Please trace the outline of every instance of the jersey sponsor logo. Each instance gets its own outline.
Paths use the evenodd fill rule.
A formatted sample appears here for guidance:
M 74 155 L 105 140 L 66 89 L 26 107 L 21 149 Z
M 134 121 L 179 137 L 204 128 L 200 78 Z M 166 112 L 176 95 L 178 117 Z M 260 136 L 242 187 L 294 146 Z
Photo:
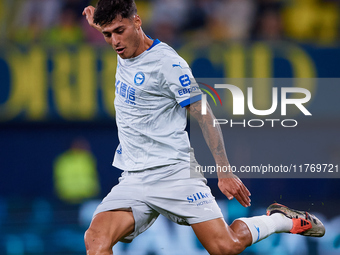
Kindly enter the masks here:
M 134 82 L 136 86 L 140 86 L 144 83 L 145 79 L 145 76 L 143 72 L 139 72 L 135 75 L 134 80 Z
M 188 75 L 186 74 L 181 76 L 180 75 L 179 80 L 180 82 L 183 87 L 186 87 L 190 85 L 191 83 L 191 81 Z
M 199 87 L 197 86 L 195 86 L 191 88 L 185 88 L 181 90 L 178 91 L 179 96 L 183 96 L 184 95 L 192 92 L 195 91 L 199 90 Z
M 117 80 L 116 85 L 116 93 L 125 99 L 124 102 L 128 104 L 135 105 L 136 105 L 135 101 L 136 99 L 135 95 L 136 93 L 136 89 L 131 86 L 129 86 L 123 82 Z

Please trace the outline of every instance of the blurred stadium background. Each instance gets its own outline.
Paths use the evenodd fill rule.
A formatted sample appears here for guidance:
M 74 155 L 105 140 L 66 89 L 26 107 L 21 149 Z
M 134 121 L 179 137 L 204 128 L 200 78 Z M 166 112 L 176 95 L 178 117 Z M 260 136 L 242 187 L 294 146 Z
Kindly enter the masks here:
M 105 43 L 101 35 L 89 27 L 81 15 L 83 8 L 89 4 L 95 5 L 96 1 L 82 0 L 0 0 L 0 254 L 9 255 L 70 255 L 85 254 L 83 234 L 89 224 L 95 207 L 117 181 L 120 171 L 110 166 L 118 142 L 113 108 L 116 55 Z M 187 60 L 196 77 L 267 78 L 332 78 L 335 84 L 339 75 L 340 57 L 339 0 L 330 0 L 137 0 L 137 5 L 146 33 L 171 45 Z M 340 254 L 340 188 L 338 179 L 259 179 L 244 179 L 252 194 L 252 208 L 244 209 L 234 201 L 227 202 L 217 188 L 215 179 L 208 180 L 229 224 L 237 217 L 263 214 L 267 205 L 275 201 L 316 213 L 326 224 L 326 237 L 318 240 L 289 235 L 276 235 L 246 250 L 244 254 L 320 255 Z M 316 96 L 310 106 L 317 114 L 292 132 L 281 128 L 256 130 L 240 128 L 224 130 L 230 161 L 247 165 L 259 164 L 261 157 L 272 164 L 309 163 L 340 163 L 340 111 L 339 102 L 340 87 L 334 86 L 326 90 L 315 84 L 313 88 Z M 117 254 L 207 254 L 197 240 L 190 228 L 174 225 L 161 216 L 151 229 L 129 244 L 118 244 L 115 248 Z

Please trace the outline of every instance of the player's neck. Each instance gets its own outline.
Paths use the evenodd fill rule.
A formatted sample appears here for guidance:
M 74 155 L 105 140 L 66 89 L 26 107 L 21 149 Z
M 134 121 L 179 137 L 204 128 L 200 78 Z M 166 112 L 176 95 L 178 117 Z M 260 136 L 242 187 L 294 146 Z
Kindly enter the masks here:
M 152 46 L 153 42 L 152 38 L 151 40 L 143 31 L 143 37 L 145 46 L 145 50 L 147 50 Z
M 144 32 L 142 31 L 141 31 L 142 33 L 140 41 L 140 44 L 136 52 L 136 56 L 138 56 L 147 50 L 152 46 L 153 42 L 153 40 L 146 36 Z

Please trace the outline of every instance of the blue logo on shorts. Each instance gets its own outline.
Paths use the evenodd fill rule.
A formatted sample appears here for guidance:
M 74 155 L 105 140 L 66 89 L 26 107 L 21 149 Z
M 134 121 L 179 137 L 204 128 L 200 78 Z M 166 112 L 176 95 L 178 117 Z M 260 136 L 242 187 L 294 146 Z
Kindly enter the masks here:
M 136 86 L 140 86 L 144 83 L 145 79 L 145 76 L 143 72 L 139 72 L 135 75 L 134 80 L 134 82 Z
M 214 197 L 211 194 L 202 192 L 198 192 L 198 193 L 193 194 L 187 197 L 187 201 L 190 203 L 192 203 L 199 200 L 204 199 L 209 199 Z

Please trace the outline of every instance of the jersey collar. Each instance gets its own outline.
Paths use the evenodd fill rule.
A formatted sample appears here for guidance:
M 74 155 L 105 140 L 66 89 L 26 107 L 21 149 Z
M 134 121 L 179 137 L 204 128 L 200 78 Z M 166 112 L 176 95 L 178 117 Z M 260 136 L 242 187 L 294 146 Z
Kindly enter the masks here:
M 153 41 L 153 44 L 146 50 L 149 51 L 150 50 L 158 44 L 162 42 L 158 39 L 156 39 L 154 40 L 149 36 L 147 34 L 148 38 L 152 39 Z

